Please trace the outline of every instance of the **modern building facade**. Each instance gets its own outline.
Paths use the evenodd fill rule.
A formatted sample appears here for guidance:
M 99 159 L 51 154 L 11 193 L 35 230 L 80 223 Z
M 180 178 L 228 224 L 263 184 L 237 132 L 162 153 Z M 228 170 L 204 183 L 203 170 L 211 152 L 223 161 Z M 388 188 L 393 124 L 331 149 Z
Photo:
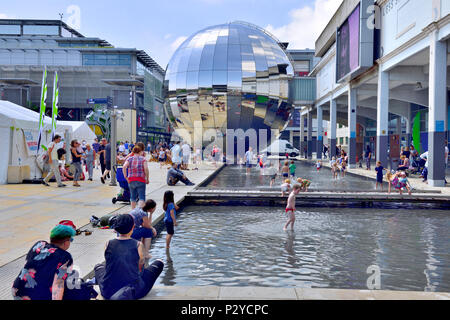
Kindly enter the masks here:
M 300 123 L 301 119 L 301 109 L 306 105 L 312 105 L 315 100 L 316 88 L 315 90 L 316 81 L 314 77 L 309 77 L 310 72 L 311 72 L 320 59 L 315 56 L 314 50 L 306 49 L 302 50 L 287 50 L 293 63 L 294 71 L 294 78 L 290 80 L 290 100 L 293 106 L 293 108 L 290 119 L 286 128 L 282 133 L 281 138 L 290 141 L 291 145 L 303 152 L 304 149 L 307 143 L 307 139 L 306 135 L 307 131 L 308 121 L 304 118 L 302 124 Z M 312 119 L 312 141 L 316 141 L 317 137 L 317 119 Z M 312 146 L 312 151 L 316 153 L 316 146 L 314 142 Z M 303 127 L 303 133 L 301 132 L 300 127 Z
M 443 186 L 445 174 L 444 148 L 448 134 L 449 109 L 448 105 L 449 89 L 449 74 L 450 2 L 445 0 L 424 1 L 420 0 L 344 0 L 316 42 L 315 54 L 320 60 L 310 75 L 316 76 L 316 97 L 314 105 L 303 110 L 303 116 L 311 116 L 330 121 L 329 135 L 332 153 L 335 153 L 338 125 L 345 126 L 350 167 L 356 166 L 356 159 L 367 145 L 371 145 L 377 160 L 381 161 L 384 167 L 389 167 L 400 155 L 400 147 L 411 143 L 422 152 L 428 151 L 429 172 L 428 181 L 431 186 Z M 323 133 L 323 128 L 318 127 L 319 135 Z
M 169 137 L 167 121 L 162 109 L 163 100 L 162 89 L 164 70 L 144 51 L 131 48 L 117 48 L 103 39 L 85 37 L 62 21 L 54 20 L 14 20 L 0 19 L 0 99 L 7 100 L 34 110 L 39 109 L 42 75 L 45 65 L 48 72 L 48 92 L 52 92 L 54 71 L 57 71 L 59 76 L 59 107 L 58 119 L 63 120 L 83 121 L 94 106 L 102 108 L 116 106 L 124 112 L 125 116 L 124 122 L 118 122 L 118 139 L 133 141 L 157 141 Z M 50 93 L 47 99 L 47 106 L 51 105 L 52 98 Z M 97 135 L 103 135 L 102 130 L 97 129 Z M 51 113 L 50 107 L 46 110 Z

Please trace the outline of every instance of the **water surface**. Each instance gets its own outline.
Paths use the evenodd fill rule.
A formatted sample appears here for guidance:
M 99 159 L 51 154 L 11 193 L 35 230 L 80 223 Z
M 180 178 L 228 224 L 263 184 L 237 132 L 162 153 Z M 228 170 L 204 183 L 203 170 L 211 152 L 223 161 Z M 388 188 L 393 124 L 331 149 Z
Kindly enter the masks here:
M 169 255 L 165 249 L 165 230 L 152 246 L 151 255 L 155 258 L 164 258 L 166 265 L 156 284 L 162 285 L 197 286 L 207 285 L 230 286 L 255 286 L 360 289 L 367 289 L 367 267 L 377 265 L 381 272 L 381 289 L 389 290 L 443 291 L 450 292 L 450 243 L 449 239 L 450 215 L 443 210 L 370 209 L 350 208 L 299 208 L 294 230 L 285 233 L 282 229 L 286 219 L 283 208 L 258 207 L 191 206 L 184 209 L 178 218 L 179 225 L 176 229 Z

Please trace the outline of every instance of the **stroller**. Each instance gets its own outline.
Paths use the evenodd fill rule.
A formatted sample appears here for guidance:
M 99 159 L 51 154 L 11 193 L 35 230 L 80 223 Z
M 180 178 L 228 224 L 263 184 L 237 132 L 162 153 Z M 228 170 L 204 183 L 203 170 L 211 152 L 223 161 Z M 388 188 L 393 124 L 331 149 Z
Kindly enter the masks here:
M 408 172 L 411 174 L 421 174 L 424 168 L 425 164 L 426 161 L 418 156 L 412 158 L 412 162 L 410 166 L 411 170 Z
M 122 167 L 114 166 L 114 169 L 116 173 L 116 178 L 121 188 L 120 192 L 118 193 L 117 197 L 112 198 L 112 203 L 114 204 L 118 201 L 123 202 L 130 203 L 130 191 L 127 180 L 126 180 L 124 175 L 123 172 Z

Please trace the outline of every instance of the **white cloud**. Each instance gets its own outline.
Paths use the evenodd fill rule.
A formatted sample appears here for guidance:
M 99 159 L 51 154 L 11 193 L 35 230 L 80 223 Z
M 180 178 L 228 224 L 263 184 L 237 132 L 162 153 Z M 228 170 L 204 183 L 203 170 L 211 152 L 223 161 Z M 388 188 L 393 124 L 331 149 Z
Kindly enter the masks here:
M 0 13 L 0 19 L 15 19 L 15 17 L 13 16 L 8 15 L 3 13 Z
M 172 34 L 169 33 L 169 34 L 164 35 L 164 39 L 167 40 L 172 37 Z
M 266 28 L 269 32 L 273 33 L 280 41 L 289 42 L 289 49 L 303 49 L 307 48 L 314 49 L 315 45 L 315 42 L 342 2 L 344 0 L 315 0 L 313 6 L 304 6 L 304 7 L 292 10 L 289 13 L 291 20 L 289 23 L 280 27 L 276 28 L 269 24 Z
M 176 40 L 172 42 L 170 46 L 173 52 L 188 38 L 185 36 L 181 36 L 176 39 Z

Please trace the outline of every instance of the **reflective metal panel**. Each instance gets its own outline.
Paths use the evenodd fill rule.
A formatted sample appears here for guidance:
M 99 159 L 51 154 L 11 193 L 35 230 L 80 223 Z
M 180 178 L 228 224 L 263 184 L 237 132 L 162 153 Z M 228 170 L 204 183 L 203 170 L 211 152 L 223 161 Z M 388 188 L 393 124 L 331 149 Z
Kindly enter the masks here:
M 277 128 L 283 127 L 288 118 L 291 107 L 288 103 L 288 79 L 293 76 L 293 69 L 288 57 L 277 41 L 259 27 L 239 22 L 208 27 L 189 37 L 176 51 L 168 64 L 165 81 L 169 92 L 165 106 L 169 117 L 175 128 L 184 128 L 192 132 L 194 122 L 200 122 L 203 130 L 218 129 L 224 134 L 226 129 Z

